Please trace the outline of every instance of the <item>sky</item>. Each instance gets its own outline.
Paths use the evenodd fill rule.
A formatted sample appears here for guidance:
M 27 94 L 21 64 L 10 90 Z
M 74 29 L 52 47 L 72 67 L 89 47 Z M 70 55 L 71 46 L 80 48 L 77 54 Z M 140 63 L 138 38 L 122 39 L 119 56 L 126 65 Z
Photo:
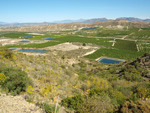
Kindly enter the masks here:
M 150 18 L 150 0 L 0 0 L 0 22 L 9 22 L 7 23 L 18 22 L 22 23 L 29 22 L 50 22 L 62 20 L 71 20 L 84 19 L 99 18 L 103 18 L 114 19 L 120 17 L 135 17 L 144 19 L 149 18 Z

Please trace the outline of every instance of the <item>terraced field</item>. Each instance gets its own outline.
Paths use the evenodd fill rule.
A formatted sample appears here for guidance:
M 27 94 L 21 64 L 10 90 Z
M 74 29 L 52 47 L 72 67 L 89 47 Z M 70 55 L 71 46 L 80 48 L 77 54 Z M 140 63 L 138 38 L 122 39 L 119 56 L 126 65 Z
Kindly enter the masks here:
M 5 32 L 1 34 L 0 37 L 4 37 L 13 38 L 17 38 L 25 36 L 32 36 L 29 34 L 26 33 L 28 32 L 13 32 L 9 33 Z
M 102 48 L 98 50 L 92 54 L 84 57 L 87 57 L 85 58 L 96 59 L 102 56 L 106 57 L 119 58 L 120 59 L 131 60 L 135 59 L 144 54 L 144 52 L 139 52 L 126 50 L 116 49 L 112 49 Z
M 53 39 L 61 42 L 76 42 L 85 43 L 89 43 L 103 46 L 107 46 L 109 47 L 113 44 L 110 42 L 109 41 L 113 40 L 111 39 L 96 38 L 89 38 L 85 37 L 73 36 L 62 36 L 64 37 L 60 37 Z
M 18 48 L 16 47 L 23 48 L 42 48 L 55 45 L 62 43 L 63 42 L 59 42 L 49 41 L 50 42 L 41 43 L 37 43 L 25 44 L 21 44 L 17 45 L 19 44 L 15 45 L 8 45 L 5 47 L 10 48 Z
M 133 51 L 137 51 L 137 49 L 135 41 L 123 40 L 119 40 L 117 39 L 114 47 L 118 49 L 129 50 Z

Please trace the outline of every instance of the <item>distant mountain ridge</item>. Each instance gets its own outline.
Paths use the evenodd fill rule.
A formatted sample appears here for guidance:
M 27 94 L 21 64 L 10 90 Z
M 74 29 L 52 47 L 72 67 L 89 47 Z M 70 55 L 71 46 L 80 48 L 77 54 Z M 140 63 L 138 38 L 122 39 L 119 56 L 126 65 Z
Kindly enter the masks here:
M 125 27 L 130 27 L 145 28 L 150 28 L 150 23 L 148 22 L 132 22 L 125 20 L 111 20 L 107 21 L 103 21 L 94 23 L 74 23 L 58 24 L 45 25 L 29 26 L 22 27 L 12 28 L 0 28 L 0 31 L 21 31 L 26 32 L 30 31 L 34 32 L 49 31 L 56 31 L 71 30 L 79 30 L 83 28 L 99 27 L 108 28 L 117 28 L 121 29 Z
M 107 21 L 111 19 L 103 18 L 95 18 L 93 19 L 89 19 L 82 22 L 85 23 L 94 23 L 103 21 Z
M 31 26 L 35 26 L 40 25 L 38 26 L 45 25 L 60 24 L 75 23 L 93 23 L 107 21 L 115 20 L 113 21 L 117 20 L 115 21 L 120 20 L 124 20 L 132 22 L 150 22 L 150 19 L 143 19 L 131 17 L 121 17 L 119 18 L 114 19 L 100 18 L 86 19 L 72 20 L 65 20 L 59 21 L 49 22 L 35 23 L 12 23 L 0 22 L 0 28 L 9 28 L 20 27 Z
M 142 19 L 131 17 L 122 17 L 120 18 L 115 19 L 118 20 L 127 20 L 133 22 L 150 22 L 150 19 Z
M 86 20 L 87 19 L 80 19 L 78 20 L 64 20 L 51 22 L 49 23 L 55 23 L 60 24 L 63 23 L 61 24 L 65 23 L 69 23 L 82 22 Z
M 0 22 L 0 26 L 1 25 L 7 24 L 4 22 Z
M 94 23 L 103 21 L 116 20 L 125 20 L 133 22 L 150 22 L 150 19 L 143 19 L 132 17 L 119 17 L 121 18 L 112 19 L 102 18 L 98 18 L 86 19 L 72 20 L 66 20 L 51 22 L 54 23 L 58 24 L 63 23 L 77 23 L 75 22 L 84 23 Z

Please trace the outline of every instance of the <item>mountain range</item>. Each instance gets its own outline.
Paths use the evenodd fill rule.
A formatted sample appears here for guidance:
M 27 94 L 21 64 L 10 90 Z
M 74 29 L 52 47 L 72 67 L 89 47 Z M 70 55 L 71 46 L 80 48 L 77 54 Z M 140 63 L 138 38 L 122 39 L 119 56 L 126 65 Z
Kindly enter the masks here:
M 86 19 L 72 20 L 65 20 L 59 21 L 49 22 L 35 23 L 12 23 L 0 22 L 0 27 L 2 28 L 6 28 L 10 27 L 8 28 L 17 27 L 29 26 L 40 25 L 44 25 L 59 24 L 74 23 L 93 23 L 105 21 L 116 20 L 126 20 L 132 22 L 150 22 L 150 19 L 143 19 L 131 17 L 122 17 L 120 18 L 113 19 L 101 18 Z
M 133 22 L 125 20 L 110 20 L 108 21 L 104 21 L 93 23 L 71 23 L 59 24 L 43 25 L 27 26 L 20 27 L 6 28 L 0 28 L 0 31 L 18 31 L 27 32 L 31 31 L 33 32 L 50 31 L 55 31 L 72 30 L 79 30 L 83 28 L 99 27 L 102 28 L 100 27 L 107 28 L 117 28 L 121 29 L 125 27 L 129 28 L 130 27 L 145 28 L 149 28 L 150 26 L 150 22 Z
M 133 22 L 150 22 L 150 19 L 143 19 L 131 17 L 120 17 L 122 18 L 111 19 L 103 18 L 99 18 L 89 19 L 81 22 L 86 23 L 92 23 L 104 21 L 115 20 L 125 20 Z

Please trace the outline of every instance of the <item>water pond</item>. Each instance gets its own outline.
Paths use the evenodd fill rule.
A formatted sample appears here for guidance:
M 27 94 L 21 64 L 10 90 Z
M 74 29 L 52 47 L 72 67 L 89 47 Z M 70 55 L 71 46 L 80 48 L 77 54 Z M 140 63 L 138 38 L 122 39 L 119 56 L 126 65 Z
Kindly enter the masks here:
M 23 52 L 27 52 L 40 53 L 44 53 L 49 52 L 47 50 L 43 50 L 31 49 L 19 49 L 21 50 L 17 50 Z
M 119 59 L 109 58 L 105 57 L 101 57 L 98 61 L 102 63 L 109 64 L 117 64 L 121 62 L 124 62 L 126 60 Z
M 25 36 L 22 38 L 32 38 L 34 36 Z
M 87 30 L 96 29 L 100 27 L 92 27 L 90 28 L 83 28 L 80 30 Z
M 28 43 L 32 41 L 26 40 L 22 40 L 18 42 L 24 43 Z
M 16 48 L 10 48 L 8 49 L 12 51 L 18 49 Z
M 46 40 L 55 39 L 51 37 L 50 37 L 49 38 L 45 38 Z

